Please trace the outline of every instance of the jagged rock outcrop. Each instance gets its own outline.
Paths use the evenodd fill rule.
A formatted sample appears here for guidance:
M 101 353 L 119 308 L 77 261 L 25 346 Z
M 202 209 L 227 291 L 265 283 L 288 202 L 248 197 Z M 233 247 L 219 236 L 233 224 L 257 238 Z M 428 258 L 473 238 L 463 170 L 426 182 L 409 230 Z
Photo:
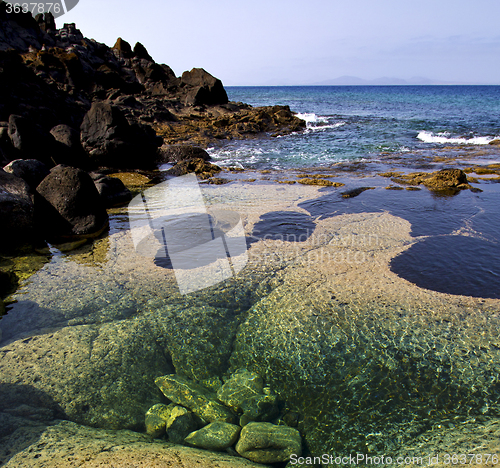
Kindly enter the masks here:
M 57 30 L 52 14 L 37 15 L 36 19 L 29 14 L 8 13 L 3 2 L 0 7 L 0 88 L 9 90 L 9 94 L 0 98 L 0 122 L 8 121 L 11 115 L 18 116 L 38 127 L 45 136 L 55 128 L 64 125 L 79 131 L 85 116 L 95 102 L 109 101 L 121 111 L 130 125 L 152 124 L 167 143 L 193 143 L 203 146 L 216 140 L 249 138 L 264 133 L 288 133 L 304 128 L 305 124 L 284 107 L 255 108 L 241 103 L 228 103 L 228 96 L 220 80 L 201 68 L 194 68 L 177 77 L 168 65 L 156 63 L 142 43 L 136 43 L 134 47 L 120 37 L 112 48 L 85 37 L 72 22 Z M 46 156 L 44 163 L 53 158 L 52 165 L 61 163 L 85 167 L 86 161 L 80 157 L 74 159 L 55 145 L 54 155 Z M 21 157 L 38 158 L 37 154 L 12 155 L 0 143 L 0 157 L 3 163 Z M 118 166 L 126 160 L 129 167 L 134 161 L 118 156 L 112 162 Z M 90 149 L 83 147 L 95 157 L 96 149 L 92 144 Z M 139 164 L 143 158 L 134 158 Z M 94 157 L 95 164 L 101 163 Z
M 224 104 L 228 104 L 228 97 L 221 81 L 217 79 L 201 68 L 194 68 L 190 71 L 185 71 L 182 76 L 180 85 L 187 89 L 185 100 L 185 103 L 189 105 L 196 105 L 205 104 L 209 105 Z

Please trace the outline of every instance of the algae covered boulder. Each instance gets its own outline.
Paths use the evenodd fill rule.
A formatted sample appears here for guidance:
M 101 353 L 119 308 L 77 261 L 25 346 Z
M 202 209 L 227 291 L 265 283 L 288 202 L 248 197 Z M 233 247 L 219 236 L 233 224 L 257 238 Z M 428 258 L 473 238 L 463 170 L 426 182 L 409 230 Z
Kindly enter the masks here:
M 251 421 L 262 420 L 269 420 L 276 416 L 278 412 L 276 401 L 276 395 L 272 394 L 269 388 L 264 388 L 263 379 L 257 374 L 244 369 L 241 369 L 235 373 L 231 377 L 217 392 L 217 396 L 219 400 L 239 413 L 244 413 L 240 418 L 240 425 L 244 425 Z
M 232 423 L 236 423 L 236 415 L 228 408 L 216 401 L 216 395 L 203 387 L 178 375 L 170 374 L 155 379 L 155 383 L 164 395 L 173 402 L 190 409 L 192 411 L 203 420 L 210 422 L 217 421 L 217 420 Z
M 170 409 L 168 405 L 162 404 L 156 404 L 149 409 L 146 413 L 145 418 L 145 423 L 146 433 L 152 437 L 155 438 L 159 437 L 165 434 L 166 428 L 166 422 L 170 414 Z
M 195 430 L 199 427 L 193 413 L 181 406 L 171 404 L 169 407 L 169 414 L 166 423 L 166 432 L 169 441 L 176 444 L 181 444 L 189 433 Z
M 287 426 L 278 426 L 268 423 L 251 422 L 242 429 L 239 440 L 236 446 L 236 451 L 243 457 L 258 463 L 270 463 L 285 462 L 289 460 L 292 454 L 300 456 L 302 452 L 302 443 L 300 434 L 298 430 Z
M 225 449 L 232 446 L 237 441 L 241 428 L 236 425 L 219 421 L 215 421 L 199 430 L 191 433 L 185 438 L 185 442 L 189 445 L 209 450 L 213 450 L 217 451 Z

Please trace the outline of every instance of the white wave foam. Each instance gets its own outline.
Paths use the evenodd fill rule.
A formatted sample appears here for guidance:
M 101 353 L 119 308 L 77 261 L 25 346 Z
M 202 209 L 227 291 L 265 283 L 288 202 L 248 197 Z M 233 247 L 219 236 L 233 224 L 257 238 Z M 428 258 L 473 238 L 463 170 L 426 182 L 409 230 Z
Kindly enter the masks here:
M 321 131 L 328 129 L 334 129 L 342 126 L 346 124 L 345 120 L 333 123 L 330 123 L 328 117 L 322 116 L 318 116 L 313 113 L 299 113 L 295 115 L 306 122 L 306 132 L 310 132 Z
M 320 116 L 315 115 L 317 114 L 311 113 L 297 113 L 296 116 L 297 117 L 307 122 L 305 123 L 308 124 L 327 123 L 328 119 L 326 117 Z
M 425 131 L 421 131 L 417 136 L 417 138 L 425 143 L 451 144 L 468 145 L 487 145 L 491 141 L 499 137 L 486 136 L 482 136 L 470 138 L 460 137 L 451 137 L 449 133 L 445 132 L 442 132 L 435 134 L 433 132 Z

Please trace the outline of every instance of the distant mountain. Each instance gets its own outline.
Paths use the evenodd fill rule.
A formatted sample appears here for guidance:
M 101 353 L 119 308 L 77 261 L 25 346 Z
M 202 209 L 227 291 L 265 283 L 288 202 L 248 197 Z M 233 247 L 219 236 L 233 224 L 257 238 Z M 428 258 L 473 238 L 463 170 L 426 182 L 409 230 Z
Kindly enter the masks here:
M 443 85 L 454 84 L 451 82 L 434 80 L 424 77 L 413 77 L 407 80 L 393 77 L 382 77 L 372 80 L 368 80 L 352 76 L 345 75 L 337 78 L 320 82 L 314 83 L 314 85 L 326 86 L 331 85 L 340 85 L 347 86 L 362 85 L 366 86 L 373 85 Z

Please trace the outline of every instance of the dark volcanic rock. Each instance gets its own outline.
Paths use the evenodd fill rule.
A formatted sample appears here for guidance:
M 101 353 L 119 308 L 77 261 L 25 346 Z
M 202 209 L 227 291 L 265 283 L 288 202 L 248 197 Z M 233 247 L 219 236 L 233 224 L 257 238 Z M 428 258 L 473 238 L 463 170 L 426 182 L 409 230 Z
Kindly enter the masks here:
M 42 162 L 34 159 L 29 159 L 25 160 L 19 159 L 11 162 L 3 168 L 5 171 L 14 175 L 24 180 L 27 184 L 33 193 L 39 184 L 50 172 L 49 168 Z
M 57 163 L 64 164 L 84 169 L 88 169 L 91 165 L 91 161 L 83 149 L 80 139 L 80 133 L 73 128 L 65 124 L 61 124 L 52 128 L 49 132 L 57 143 L 56 151 L 54 158 Z
M 34 236 L 34 207 L 28 186 L 25 181 L 0 169 L 0 241 L 6 243 L 20 244 L 26 241 L 30 241 Z
M 211 160 L 209 154 L 202 148 L 190 145 L 169 145 L 161 148 L 160 153 L 160 162 L 164 163 L 173 162 L 177 162 L 192 159 L 200 158 L 206 161 Z
M 81 128 L 81 140 L 83 147 L 98 165 L 123 168 L 142 167 L 151 167 L 156 160 L 157 149 L 161 144 L 161 138 L 157 137 L 153 129 L 149 126 L 136 124 L 130 125 L 124 115 L 119 109 L 108 102 L 94 102 L 91 108 L 84 118 Z
M 131 46 L 128 42 L 119 37 L 113 47 L 113 50 L 117 52 L 120 56 L 127 58 L 129 58 L 133 56 L 133 54 Z
M 146 48 L 139 42 L 137 42 L 134 47 L 133 52 L 135 57 L 142 59 L 145 59 L 153 62 L 152 58 L 149 54 Z
M 125 187 L 123 183 L 120 179 L 113 177 L 109 177 L 103 174 L 97 173 L 91 174 L 91 176 L 102 200 L 106 208 L 118 206 L 128 203 L 132 198 L 132 194 L 129 189 Z
M 188 90 L 185 102 L 188 104 L 196 105 L 203 104 L 211 105 L 228 103 L 228 99 L 227 94 L 220 80 L 214 77 L 203 69 L 201 68 L 194 68 L 190 71 L 184 72 L 181 79 L 181 85 L 187 86 Z
M 49 133 L 43 130 L 43 128 L 33 122 L 28 118 L 12 114 L 9 118 L 8 134 L 11 140 L 13 147 L 18 150 L 19 157 L 26 159 L 37 159 L 50 164 L 51 158 L 56 150 L 55 144 Z
M 60 165 L 53 168 L 48 176 L 38 185 L 37 190 L 39 197 L 37 201 L 37 225 L 48 238 L 66 237 L 95 234 L 103 230 L 108 225 L 108 217 L 103 203 L 91 177 L 85 172 L 79 169 L 67 166 Z

